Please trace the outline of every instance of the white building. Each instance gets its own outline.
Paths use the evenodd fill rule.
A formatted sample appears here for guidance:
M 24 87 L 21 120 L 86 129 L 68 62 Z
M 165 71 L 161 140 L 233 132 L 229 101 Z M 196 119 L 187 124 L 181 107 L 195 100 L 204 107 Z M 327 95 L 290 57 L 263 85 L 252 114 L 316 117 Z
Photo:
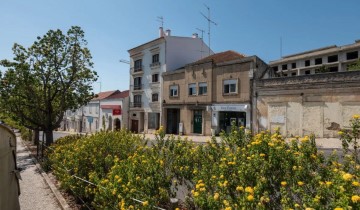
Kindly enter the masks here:
M 162 115 L 162 86 L 163 82 L 161 76 L 163 72 L 172 71 L 182 67 L 189 63 L 196 61 L 213 53 L 203 41 L 195 34 L 191 37 L 185 37 L 171 36 L 170 29 L 164 32 L 160 26 L 159 34 L 159 38 L 153 40 L 129 50 L 130 58 L 130 101 L 129 124 L 130 131 L 149 133 L 159 128 Z
M 101 129 L 110 130 L 114 130 L 122 128 L 127 129 L 128 127 L 128 113 L 129 95 L 129 91 L 122 91 L 117 90 L 111 91 L 101 92 L 85 106 L 81 107 L 74 111 L 68 110 L 65 114 L 62 127 L 62 130 L 73 132 L 85 132 L 90 133 L 100 131 Z

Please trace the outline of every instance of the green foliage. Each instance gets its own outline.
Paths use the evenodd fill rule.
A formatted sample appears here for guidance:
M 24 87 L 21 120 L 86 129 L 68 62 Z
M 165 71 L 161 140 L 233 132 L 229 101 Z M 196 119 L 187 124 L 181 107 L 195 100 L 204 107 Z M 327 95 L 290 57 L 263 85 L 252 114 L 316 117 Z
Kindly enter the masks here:
M 348 71 L 359 71 L 360 69 L 360 59 L 358 59 L 357 62 L 349 66 L 348 67 Z
M 14 56 L 13 61 L 5 60 L 1 60 L 0 64 L 6 68 L 5 74 L 1 76 L 0 87 L 0 97 L 1 111 L 7 113 L 9 117 L 18 122 L 23 126 L 33 130 L 44 130 L 47 135 L 47 144 L 52 143 L 52 130 L 58 128 L 63 117 L 64 112 L 69 109 L 75 109 L 87 103 L 93 96 L 91 84 L 97 79 L 96 72 L 91 70 L 93 65 L 90 52 L 86 47 L 87 43 L 84 37 L 84 33 L 81 28 L 75 26 L 68 30 L 67 34 L 63 34 L 61 30 L 50 30 L 42 37 L 38 37 L 31 47 L 27 48 L 15 43 L 13 49 Z
M 134 135 L 125 131 L 117 132 L 105 132 L 73 141 L 62 140 L 62 144 L 53 146 L 53 151 L 49 156 L 55 173 L 65 189 L 70 189 L 87 200 L 96 209 L 152 209 L 156 206 L 167 209 L 327 209 L 341 208 L 346 209 L 360 209 L 360 165 L 354 162 L 354 157 L 350 155 L 346 156 L 340 164 L 336 152 L 327 158 L 317 151 L 314 137 L 296 137 L 287 142 L 278 131 L 271 133 L 267 131 L 251 136 L 243 127 L 237 128 L 233 125 L 231 134 L 222 134 L 222 140 L 219 144 L 214 137 L 204 144 L 198 144 L 172 136 L 166 136 L 162 127 L 156 132 L 156 140 L 151 143 L 142 141 L 138 135 Z M 171 205 L 170 198 L 178 197 L 182 201 L 175 205 Z M 86 183 L 71 176 L 75 175 L 83 179 L 90 180 L 93 184 Z

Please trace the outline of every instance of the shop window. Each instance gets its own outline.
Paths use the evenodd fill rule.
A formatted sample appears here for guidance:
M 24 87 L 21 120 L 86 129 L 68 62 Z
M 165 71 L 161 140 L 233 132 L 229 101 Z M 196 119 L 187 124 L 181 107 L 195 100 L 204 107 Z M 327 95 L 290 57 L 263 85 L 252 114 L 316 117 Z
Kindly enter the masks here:
M 196 84 L 194 83 L 190 84 L 189 85 L 189 95 L 196 95 Z
M 159 74 L 153 74 L 152 77 L 152 82 L 154 83 L 159 82 L 158 77 L 159 79 Z
M 358 57 L 358 51 L 353 51 L 355 52 L 350 52 L 346 53 L 346 56 L 347 60 L 357 59 Z
M 310 66 L 310 60 L 305 60 L 305 66 Z
M 224 80 L 223 93 L 226 94 L 233 93 L 237 93 L 237 80 Z
M 177 85 L 173 85 L 171 86 L 170 87 L 170 97 L 177 97 L 178 95 L 178 86 Z
M 150 113 L 152 112 L 148 113 L 148 129 L 159 129 L 160 119 L 160 114 L 158 113 Z
M 154 93 L 153 95 L 152 93 L 152 102 L 157 102 L 158 100 L 158 93 Z
M 328 63 L 331 63 L 339 61 L 338 60 L 338 55 L 331 55 L 333 56 L 328 56 Z
M 199 95 L 206 95 L 207 93 L 207 83 L 199 83 Z
M 282 70 L 287 70 L 287 64 L 283 64 L 285 65 L 282 65 Z
M 315 61 L 315 65 L 319 65 L 322 64 L 322 58 L 316 58 Z
M 292 63 L 291 65 L 293 70 L 294 69 L 296 68 L 296 63 Z

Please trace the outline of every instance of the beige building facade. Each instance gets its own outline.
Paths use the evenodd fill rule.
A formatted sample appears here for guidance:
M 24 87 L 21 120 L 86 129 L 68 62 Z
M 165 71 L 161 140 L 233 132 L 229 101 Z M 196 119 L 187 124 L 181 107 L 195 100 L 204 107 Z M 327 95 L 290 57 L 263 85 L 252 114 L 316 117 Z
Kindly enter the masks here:
M 328 47 L 288 56 L 276 61 L 270 62 L 271 69 L 269 69 L 268 75 L 272 75 L 272 78 L 257 80 L 254 104 L 257 107 L 253 117 L 256 121 L 254 128 L 255 132 L 268 129 L 272 130 L 279 127 L 282 134 L 287 137 L 296 136 L 301 136 L 313 134 L 317 137 L 324 138 L 329 138 L 338 137 L 338 130 L 349 128 L 349 121 L 352 115 L 360 113 L 360 71 L 349 71 L 349 67 L 358 61 L 360 49 L 360 42 L 358 40 L 353 44 L 339 47 L 335 46 Z
M 165 127 L 166 133 L 179 134 L 205 135 L 207 136 L 217 134 L 222 131 L 229 132 L 233 121 L 237 126 L 243 126 L 250 129 L 252 126 L 252 111 L 251 106 L 252 102 L 253 80 L 255 75 L 259 75 L 264 73 L 266 69 L 266 64 L 255 56 L 248 57 L 233 51 L 225 51 L 227 52 L 218 53 L 187 65 L 181 69 L 163 74 L 163 113 L 162 123 Z

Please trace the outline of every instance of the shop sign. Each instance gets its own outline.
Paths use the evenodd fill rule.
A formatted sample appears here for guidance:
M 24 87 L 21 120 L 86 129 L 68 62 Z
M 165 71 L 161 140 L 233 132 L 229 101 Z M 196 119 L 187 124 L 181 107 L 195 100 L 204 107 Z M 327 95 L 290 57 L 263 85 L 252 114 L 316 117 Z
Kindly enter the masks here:
M 121 109 L 113 109 L 113 115 L 121 115 Z
M 213 105 L 215 106 L 211 106 L 213 112 L 214 111 L 247 111 L 248 105 Z

